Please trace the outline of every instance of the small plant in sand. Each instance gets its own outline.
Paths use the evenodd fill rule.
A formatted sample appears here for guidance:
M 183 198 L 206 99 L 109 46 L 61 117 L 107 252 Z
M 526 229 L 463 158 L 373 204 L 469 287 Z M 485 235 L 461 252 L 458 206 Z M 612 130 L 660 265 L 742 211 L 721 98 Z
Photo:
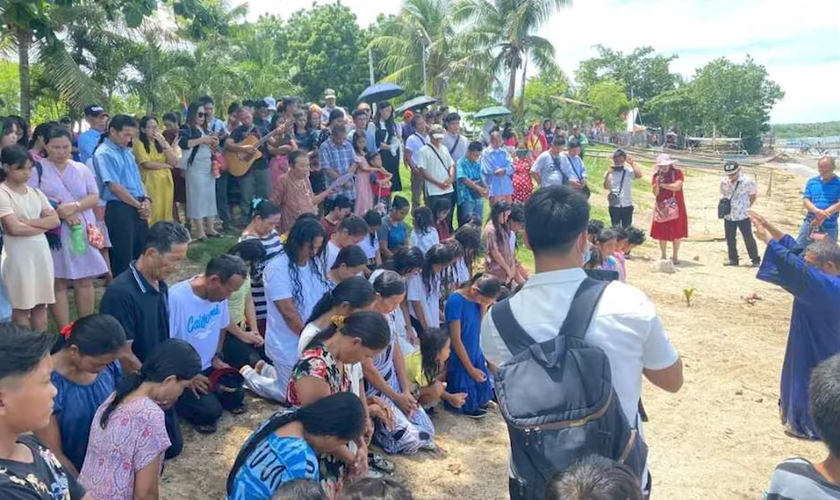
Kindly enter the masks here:
M 688 307 L 691 307 L 691 300 L 694 295 L 696 291 L 696 289 L 692 287 L 693 288 L 687 288 L 683 290 L 684 296 Z

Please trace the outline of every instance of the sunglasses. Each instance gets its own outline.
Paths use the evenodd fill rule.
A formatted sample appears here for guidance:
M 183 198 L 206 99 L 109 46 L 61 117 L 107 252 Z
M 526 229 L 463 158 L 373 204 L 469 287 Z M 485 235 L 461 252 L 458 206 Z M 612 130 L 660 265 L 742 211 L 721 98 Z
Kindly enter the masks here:
M 200 113 L 197 113 L 197 117 L 201 118 L 206 116 L 206 113 L 202 112 L 198 112 Z

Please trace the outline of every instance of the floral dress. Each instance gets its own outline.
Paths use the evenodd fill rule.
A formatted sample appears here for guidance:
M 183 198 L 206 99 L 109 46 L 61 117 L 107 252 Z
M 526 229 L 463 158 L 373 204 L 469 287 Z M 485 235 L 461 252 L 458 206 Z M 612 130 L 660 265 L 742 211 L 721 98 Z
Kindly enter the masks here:
M 290 405 L 297 407 L 302 406 L 295 385 L 296 380 L 308 377 L 320 378 L 328 383 L 330 390 L 330 395 L 342 392 L 350 392 L 351 388 L 349 374 L 344 371 L 341 365 L 326 348 L 323 344 L 318 343 L 303 351 L 299 359 L 293 368 L 287 391 L 287 400 Z M 336 498 L 342 489 L 347 477 L 347 464 L 334 456 L 327 454 L 320 454 L 319 459 L 321 483 L 330 499 Z

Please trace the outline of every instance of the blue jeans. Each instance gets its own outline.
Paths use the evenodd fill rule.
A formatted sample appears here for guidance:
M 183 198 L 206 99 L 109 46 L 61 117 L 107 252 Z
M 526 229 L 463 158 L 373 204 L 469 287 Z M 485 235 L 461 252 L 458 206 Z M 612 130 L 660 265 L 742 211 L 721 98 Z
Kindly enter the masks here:
M 805 248 L 810 243 L 811 225 L 811 221 L 807 220 L 801 226 L 797 241 L 798 246 Z M 832 241 L 837 242 L 838 234 L 838 227 L 830 228 L 826 228 L 823 226 L 826 233 Z
M 458 220 L 459 226 L 466 224 L 473 218 L 477 218 L 479 226 L 483 223 L 484 205 L 484 198 L 470 201 L 462 201 L 458 206 Z

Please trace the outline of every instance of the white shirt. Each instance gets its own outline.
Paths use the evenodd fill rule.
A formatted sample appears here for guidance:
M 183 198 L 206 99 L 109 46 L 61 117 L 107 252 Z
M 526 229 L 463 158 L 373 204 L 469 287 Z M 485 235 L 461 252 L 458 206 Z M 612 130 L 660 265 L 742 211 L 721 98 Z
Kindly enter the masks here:
M 417 314 L 412 303 L 414 301 L 421 302 L 424 310 L 424 315 L 426 322 L 428 328 L 436 328 L 440 327 L 440 321 L 441 277 L 440 273 L 432 277 L 432 289 L 431 293 L 427 293 L 426 287 L 420 273 L 415 273 L 408 278 L 407 285 L 407 297 L 410 313 L 413 317 L 418 318 Z
M 723 176 L 721 180 L 720 187 L 721 195 L 725 198 L 730 198 L 731 213 L 725 217 L 725 219 L 731 221 L 740 221 L 748 218 L 748 211 L 750 207 L 750 197 L 757 194 L 757 189 L 755 181 L 743 174 L 739 174 L 739 176 L 735 183 L 730 182 L 728 176 Z
M 178 283 L 169 288 L 168 298 L 170 338 L 184 340 L 194 347 L 201 359 L 202 371 L 211 367 L 213 358 L 217 352 L 221 330 L 230 325 L 230 318 L 227 299 L 221 302 L 212 302 L 198 297 L 194 292 L 189 279 Z
M 447 149 L 442 146 L 436 149 L 431 144 L 420 149 L 413 158 L 417 167 L 428 172 L 432 178 L 439 182 L 445 182 L 450 176 L 450 167 L 454 167 L 454 163 Z M 453 185 L 443 189 L 426 180 L 426 189 L 429 196 L 435 196 L 448 194 L 453 192 Z
M 554 157 L 549 149 L 539 155 L 531 167 L 531 172 L 540 174 L 540 186 L 544 187 L 564 184 L 564 180 L 568 181 L 568 179 L 573 177 L 572 168 L 568 156 L 561 154 Z
M 358 245 L 363 251 L 365 255 L 368 260 L 368 265 L 374 265 L 376 256 L 379 249 L 379 243 L 378 234 L 374 232 L 365 237 Z M 373 238 L 373 242 L 371 242 L 371 237 Z
M 269 303 L 268 310 L 265 345 L 267 355 L 276 364 L 284 366 L 293 366 L 297 359 L 297 349 L 299 336 L 291 330 L 274 302 L 287 299 L 294 299 L 293 290 L 293 282 L 289 269 L 289 258 L 287 254 L 283 253 L 270 261 L 264 272 L 264 280 L 266 297 Z M 297 266 L 298 276 L 301 286 L 302 303 L 295 305 L 302 321 L 306 321 L 312 312 L 315 305 L 328 290 L 317 273 L 313 272 L 308 262 L 304 267 Z
M 435 245 L 440 243 L 438 232 L 435 228 L 431 228 L 427 233 L 421 233 L 416 230 L 412 230 L 410 239 L 411 241 L 411 245 L 419 248 L 424 254 Z
M 604 292 L 585 337 L 586 343 L 603 349 L 610 362 L 612 382 L 628 421 L 642 432 L 638 411 L 638 405 L 641 393 L 643 369 L 660 370 L 672 366 L 679 358 L 663 327 L 653 304 L 643 292 L 622 282 L 611 282 Z M 533 274 L 519 292 L 511 297 L 510 304 L 515 318 L 537 343 L 555 338 L 568 313 L 574 295 L 586 275 L 582 268 Z M 512 356 L 494 325 L 491 314 L 486 314 L 481 329 L 481 347 L 487 359 L 500 365 Z
M 416 155 L 419 150 L 424 146 L 429 143 L 430 139 L 428 135 L 422 134 L 414 133 L 406 140 L 405 147 L 408 151 L 411 151 L 413 155 Z M 416 156 L 413 160 L 416 165 L 417 160 Z
M 453 265 L 454 277 L 456 282 L 456 286 L 459 286 L 464 283 L 471 279 L 470 273 L 464 257 L 459 257 Z
M 466 155 L 468 148 L 469 140 L 463 136 L 458 134 L 452 134 L 446 133 L 442 141 L 443 146 L 449 151 L 452 158 L 456 164 L 460 159 Z
M 410 343 L 407 338 L 406 320 L 402 312 L 401 307 L 398 307 L 387 316 L 387 318 L 392 332 L 395 332 L 399 341 L 402 352 L 404 356 L 417 350 L 418 348 Z M 385 271 L 381 269 L 377 269 L 370 275 L 369 282 L 373 285 L 378 276 Z
M 337 259 L 339 253 L 341 249 L 331 241 L 328 241 L 326 251 L 326 267 L 325 272 L 329 272 Z

